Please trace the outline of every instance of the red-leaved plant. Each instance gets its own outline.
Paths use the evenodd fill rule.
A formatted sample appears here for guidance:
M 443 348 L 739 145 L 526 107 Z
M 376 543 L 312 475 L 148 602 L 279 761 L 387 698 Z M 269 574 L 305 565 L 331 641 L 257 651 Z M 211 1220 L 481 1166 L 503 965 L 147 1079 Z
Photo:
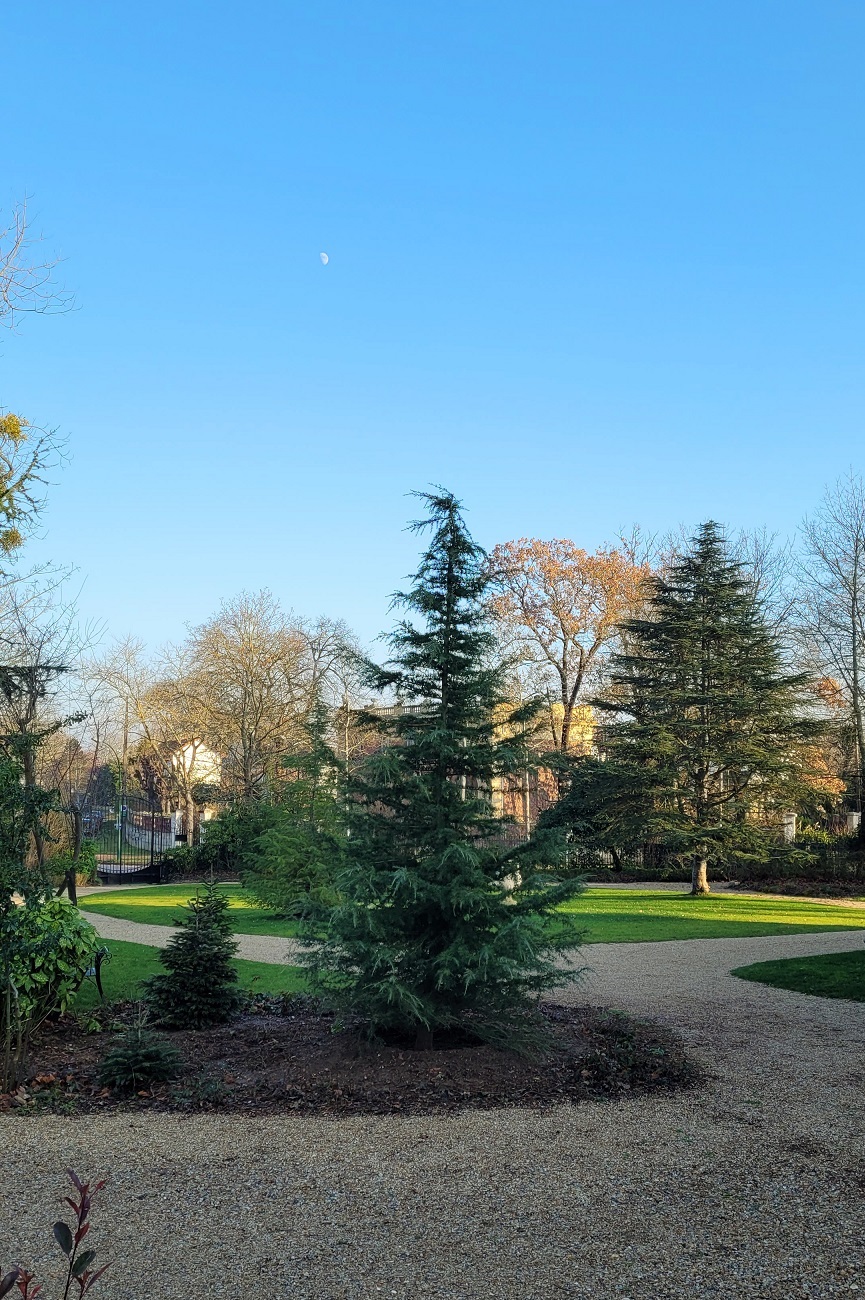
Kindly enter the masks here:
M 92 1185 L 82 1181 L 73 1169 L 66 1171 L 78 1197 L 69 1196 L 64 1198 L 76 1217 L 72 1227 L 62 1219 L 54 1224 L 53 1235 L 67 1259 L 67 1274 L 61 1300 L 69 1300 L 73 1286 L 77 1286 L 79 1299 L 86 1294 L 106 1270 L 107 1264 L 96 1270 L 92 1269 L 97 1253 L 91 1248 L 79 1249 L 90 1229 L 89 1215 L 93 1198 L 106 1185 L 104 1180 Z M 42 1294 L 42 1284 L 35 1281 L 35 1275 L 19 1266 L 0 1278 L 0 1300 L 10 1294 L 16 1288 L 22 1300 L 34 1300 Z

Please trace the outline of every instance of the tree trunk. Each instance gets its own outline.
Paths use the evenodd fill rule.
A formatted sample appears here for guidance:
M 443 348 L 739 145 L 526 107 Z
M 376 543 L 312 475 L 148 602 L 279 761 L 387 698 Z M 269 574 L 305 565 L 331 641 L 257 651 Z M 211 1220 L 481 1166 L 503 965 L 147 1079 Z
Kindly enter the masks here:
M 83 815 L 80 805 L 73 797 L 71 811 L 73 826 L 73 848 L 72 861 L 68 874 L 67 892 L 72 903 L 77 906 L 77 885 L 76 881 L 79 862 L 84 838 Z
M 188 795 L 185 801 L 185 806 L 184 819 L 185 823 L 184 827 L 187 837 L 187 845 L 191 848 L 194 842 L 195 816 L 195 803 L 191 795 Z
M 705 857 L 697 857 L 693 860 L 692 869 L 691 895 L 704 895 L 710 893 L 710 888 L 707 876 L 707 861 Z
M 32 789 L 36 787 L 36 762 L 34 750 L 32 745 L 28 744 L 24 747 L 22 762 L 23 776 L 23 783 L 26 789 Z M 33 826 L 32 833 L 33 842 L 37 864 L 41 869 L 44 859 L 45 836 L 40 822 Z

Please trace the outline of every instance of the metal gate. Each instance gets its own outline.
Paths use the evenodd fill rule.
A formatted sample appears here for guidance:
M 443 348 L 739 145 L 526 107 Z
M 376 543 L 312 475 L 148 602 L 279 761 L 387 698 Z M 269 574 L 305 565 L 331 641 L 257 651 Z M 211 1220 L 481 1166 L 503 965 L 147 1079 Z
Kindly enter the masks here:
M 161 880 L 161 861 L 166 851 L 174 846 L 177 831 L 175 815 L 162 813 L 143 797 L 125 795 L 114 805 L 93 806 L 84 815 L 84 836 L 94 844 L 100 880 L 104 883 L 129 883 Z

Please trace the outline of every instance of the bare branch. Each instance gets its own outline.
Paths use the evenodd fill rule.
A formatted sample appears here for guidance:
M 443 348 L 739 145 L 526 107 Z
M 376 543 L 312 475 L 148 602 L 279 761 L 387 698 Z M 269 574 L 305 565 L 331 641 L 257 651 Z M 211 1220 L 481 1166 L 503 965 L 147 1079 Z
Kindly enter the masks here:
M 74 306 L 72 295 L 53 283 L 53 274 L 61 259 L 41 255 L 41 237 L 33 237 L 30 232 L 26 199 L 15 206 L 6 227 L 0 231 L 0 323 L 11 329 L 15 327 L 18 315 L 36 313 L 41 314 L 66 312 Z

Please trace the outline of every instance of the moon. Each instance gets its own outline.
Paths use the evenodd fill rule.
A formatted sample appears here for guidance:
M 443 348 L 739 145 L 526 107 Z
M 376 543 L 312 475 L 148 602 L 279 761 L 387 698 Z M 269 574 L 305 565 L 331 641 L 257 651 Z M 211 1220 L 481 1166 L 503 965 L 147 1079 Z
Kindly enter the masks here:
M 326 266 L 329 261 L 329 257 L 327 253 L 321 252 L 319 255 L 321 263 Z

